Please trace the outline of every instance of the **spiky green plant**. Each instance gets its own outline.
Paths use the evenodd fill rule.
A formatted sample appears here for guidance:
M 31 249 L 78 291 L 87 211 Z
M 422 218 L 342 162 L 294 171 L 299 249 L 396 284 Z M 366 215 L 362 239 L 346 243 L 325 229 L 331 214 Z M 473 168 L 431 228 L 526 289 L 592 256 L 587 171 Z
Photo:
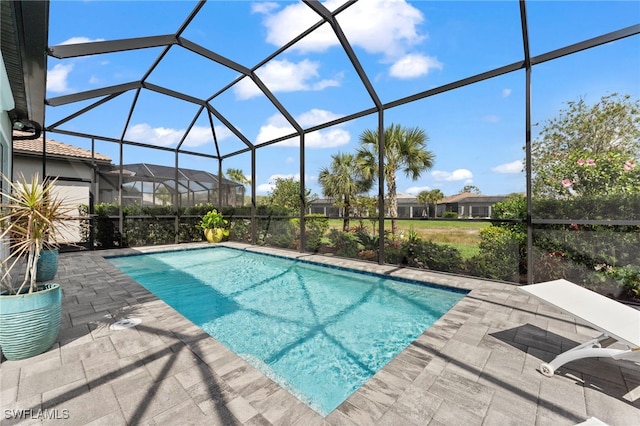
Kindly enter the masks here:
M 38 290 L 36 282 L 37 263 L 41 252 L 44 247 L 55 247 L 59 244 L 61 233 L 66 227 L 69 214 L 74 208 L 65 205 L 64 199 L 56 194 L 54 189 L 57 179 L 52 179 L 41 183 L 37 173 L 29 181 L 21 174 L 15 183 L 3 176 L 1 177 L 8 185 L 7 190 L 1 192 L 0 215 L 0 241 L 9 241 L 9 253 L 3 261 L 1 270 L 2 276 L 0 280 L 5 290 L 11 294 L 21 293 L 25 285 L 29 286 L 29 294 Z M 25 262 L 25 273 L 23 282 L 16 289 L 12 284 L 10 276 L 11 271 L 18 265 L 22 258 Z

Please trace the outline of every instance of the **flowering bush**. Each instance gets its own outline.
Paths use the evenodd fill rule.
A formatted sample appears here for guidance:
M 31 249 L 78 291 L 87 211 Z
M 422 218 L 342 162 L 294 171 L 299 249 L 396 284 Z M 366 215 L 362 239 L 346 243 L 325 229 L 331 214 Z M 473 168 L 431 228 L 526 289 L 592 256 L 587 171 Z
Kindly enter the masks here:
M 613 149 L 600 153 L 594 153 L 589 150 L 575 151 L 569 154 L 565 163 L 556 169 L 558 193 L 570 194 L 572 196 L 591 196 L 601 194 L 628 194 L 640 191 L 640 167 L 636 167 L 636 160 L 621 152 Z

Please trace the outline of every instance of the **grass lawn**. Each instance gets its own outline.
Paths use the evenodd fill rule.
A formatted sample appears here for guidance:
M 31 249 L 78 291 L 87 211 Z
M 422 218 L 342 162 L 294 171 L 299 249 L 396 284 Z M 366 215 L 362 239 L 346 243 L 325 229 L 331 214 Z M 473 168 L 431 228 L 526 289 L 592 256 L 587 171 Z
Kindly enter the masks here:
M 469 258 L 477 254 L 479 251 L 478 245 L 480 241 L 480 231 L 486 227 L 490 226 L 490 222 L 462 221 L 420 220 L 398 220 L 398 225 L 401 232 L 406 236 L 410 229 L 417 233 L 422 240 L 430 240 L 437 243 L 450 245 L 459 250 L 463 258 Z M 330 228 L 342 229 L 343 220 L 339 219 L 330 219 L 329 224 Z M 371 221 L 365 220 L 364 225 L 370 232 L 373 230 Z M 391 220 L 385 220 L 385 229 L 391 230 Z M 355 220 L 351 220 L 350 223 L 351 227 L 359 225 L 359 221 Z

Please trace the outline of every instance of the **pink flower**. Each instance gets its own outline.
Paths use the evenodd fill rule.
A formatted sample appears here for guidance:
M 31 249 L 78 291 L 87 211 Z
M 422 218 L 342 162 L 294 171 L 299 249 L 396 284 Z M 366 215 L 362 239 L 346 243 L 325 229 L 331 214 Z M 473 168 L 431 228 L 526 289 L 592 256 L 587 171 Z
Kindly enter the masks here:
M 586 162 L 582 159 L 578 159 L 577 162 L 578 165 L 583 166 L 585 163 Z
M 632 162 L 634 161 L 626 161 L 624 165 L 624 170 L 628 171 L 633 169 L 635 167 L 635 163 Z
M 595 160 L 591 159 L 587 159 L 586 161 L 586 165 L 589 166 L 595 166 L 596 164 L 595 165 Z
M 568 179 L 564 179 L 562 182 L 562 184 L 563 186 L 568 188 L 572 186 L 572 182 Z

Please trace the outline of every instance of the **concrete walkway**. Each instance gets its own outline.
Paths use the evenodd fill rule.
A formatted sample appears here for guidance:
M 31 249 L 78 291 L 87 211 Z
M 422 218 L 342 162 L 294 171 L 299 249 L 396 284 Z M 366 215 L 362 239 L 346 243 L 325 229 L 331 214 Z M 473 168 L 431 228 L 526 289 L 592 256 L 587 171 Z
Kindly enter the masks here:
M 124 250 L 62 254 L 56 281 L 63 286 L 63 321 L 58 341 L 48 352 L 25 361 L 2 361 L 0 368 L 0 424 L 129 425 L 371 425 L 575 425 L 593 417 L 609 425 L 640 425 L 640 365 L 596 359 L 576 361 L 562 368 L 550 379 L 537 372 L 539 364 L 599 333 L 526 297 L 511 285 L 348 260 L 236 244 L 232 246 L 442 284 L 472 290 L 459 303 L 329 415 L 322 417 L 115 268 L 102 256 L 203 246 L 195 244 Z M 137 327 L 115 331 L 109 328 L 116 320 L 133 317 L 143 319 Z

